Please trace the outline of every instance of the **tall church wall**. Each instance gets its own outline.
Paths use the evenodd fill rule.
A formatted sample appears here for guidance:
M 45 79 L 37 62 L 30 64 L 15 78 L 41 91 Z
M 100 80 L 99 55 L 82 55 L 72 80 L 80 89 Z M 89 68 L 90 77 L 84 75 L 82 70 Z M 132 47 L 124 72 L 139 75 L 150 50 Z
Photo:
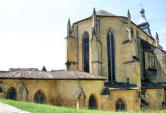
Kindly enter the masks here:
M 150 44 L 154 46 L 156 45 L 155 42 L 154 38 L 153 40 L 152 37 L 149 36 L 141 30 L 135 27 L 135 28 L 138 32 L 138 37 L 145 41 L 146 41 Z
M 79 38 L 78 45 L 78 61 L 79 59 L 78 66 L 78 70 L 80 71 L 84 71 L 83 64 L 84 66 L 83 61 L 83 47 L 82 49 L 83 45 L 83 41 L 82 43 L 83 39 L 83 34 L 86 32 L 88 32 L 89 36 L 89 41 L 90 42 L 92 35 L 91 28 L 92 24 L 92 20 L 90 18 L 89 20 L 83 21 L 79 23 L 78 24 L 78 40 Z M 89 43 L 90 49 L 88 50 L 90 50 L 89 53 L 91 53 L 91 44 Z M 89 58 L 92 58 L 90 56 L 92 55 L 88 54 L 90 55 Z M 75 29 L 73 30 L 76 30 L 76 27 L 74 27 Z M 91 63 L 91 59 L 89 59 L 90 61 Z M 91 72 L 91 69 L 90 70 Z
M 127 79 L 129 79 L 129 82 L 132 84 L 136 83 L 139 87 L 140 85 L 140 66 L 139 62 L 136 62 L 132 63 L 132 57 L 136 55 L 136 48 L 134 40 L 134 38 L 132 42 L 129 41 L 129 33 L 125 24 L 122 23 L 122 19 L 124 21 L 126 21 L 126 19 L 113 17 L 97 17 L 98 20 L 100 20 L 100 31 L 99 40 L 101 40 L 102 46 L 102 50 L 99 49 L 98 53 L 101 54 L 102 58 L 101 60 L 102 64 L 101 75 L 104 76 L 108 76 L 107 49 L 107 34 L 110 29 L 113 33 L 115 42 L 115 69 L 116 81 L 119 82 L 127 82 Z M 92 36 L 92 20 L 91 18 L 80 22 L 76 24 L 74 24 L 74 28 L 78 25 L 79 49 L 79 70 L 83 71 L 83 59 L 82 36 L 85 31 L 86 31 L 90 34 L 89 35 L 91 41 Z M 92 62 L 91 64 L 92 59 L 91 56 L 93 56 L 90 53 L 90 72 L 91 73 L 98 70 L 93 70 L 93 72 L 92 71 Z M 90 43 L 90 52 L 91 53 L 92 48 L 91 47 L 91 42 Z M 75 28 L 74 31 L 76 30 Z
M 120 18 L 108 17 L 109 18 L 103 17 L 102 19 L 102 16 L 100 20 L 101 26 L 101 31 L 102 49 L 102 71 L 103 75 L 108 76 L 108 70 L 107 47 L 107 33 L 110 29 L 113 32 L 115 44 L 115 73 L 116 81 L 119 82 L 127 82 L 127 78 L 131 84 L 137 84 L 138 88 L 140 85 L 140 66 L 139 62 L 132 62 L 132 58 L 136 55 L 135 44 L 136 43 L 134 38 L 133 36 L 130 42 L 129 36 L 129 32 L 127 31 L 127 27 L 126 25 L 122 23 L 122 21 L 126 21 L 124 18 L 124 20 Z
M 165 80 L 166 76 L 166 52 L 163 52 L 159 49 L 155 49 L 154 52 L 156 58 L 156 62 L 157 66 L 156 64 L 157 71 L 157 75 L 156 80 L 158 82 L 166 82 L 166 78 Z
M 155 66 L 157 71 L 156 72 L 156 77 L 151 81 L 156 83 L 159 82 L 166 82 L 165 75 L 166 77 L 166 72 L 164 71 L 166 66 L 166 63 L 163 61 L 166 61 L 166 60 L 163 59 L 166 59 L 166 53 L 164 52 L 162 52 L 161 48 L 157 48 L 156 45 L 156 41 L 151 38 L 149 37 L 151 36 L 149 36 L 142 31 L 140 29 L 136 28 L 138 32 L 138 55 L 140 60 L 141 68 L 141 74 L 143 81 L 144 79 L 143 75 L 146 74 L 143 72 L 145 72 L 143 67 L 144 67 L 143 61 L 144 63 L 145 61 L 145 67 L 147 70 L 147 67 L 146 66 L 149 65 L 150 62 L 148 61 L 150 61 L 147 54 L 152 54 L 150 55 L 155 57 Z M 141 43 L 141 40 L 143 40 L 152 46 L 150 47 L 154 49 L 144 51 L 143 48 L 143 43 Z M 145 56 L 145 60 L 144 58 Z
M 82 37 L 84 32 L 87 31 L 89 35 L 89 40 L 90 50 L 89 48 L 90 57 L 89 55 L 90 61 L 90 73 L 98 72 L 99 73 L 98 75 L 104 76 L 108 76 L 108 68 L 107 47 L 107 34 L 109 30 L 114 33 L 113 34 L 115 39 L 115 71 L 116 81 L 119 82 L 127 82 L 128 78 L 131 84 L 135 84 L 136 83 L 138 87 L 140 87 L 140 83 L 141 77 L 144 73 L 143 64 L 143 60 L 142 56 L 143 51 L 142 46 L 144 45 L 141 45 L 140 40 L 143 40 L 154 46 L 156 46 L 156 42 L 149 36 L 143 31 L 139 29 L 136 25 L 132 24 L 131 25 L 131 41 L 129 38 L 129 32 L 126 24 L 124 24 L 128 22 L 126 18 L 108 17 L 97 17 L 97 19 L 101 21 L 99 21 L 100 26 L 99 35 L 99 40 L 101 40 L 102 44 L 102 49 L 98 49 L 98 56 L 102 55 L 100 56 L 102 57 L 101 61 L 102 63 L 101 65 L 102 67 L 100 72 L 97 71 L 99 67 L 97 68 L 92 69 L 92 58 L 93 56 L 91 51 L 93 50 L 91 41 L 92 37 L 92 18 L 87 19 L 79 22 L 75 24 L 74 25 L 73 35 L 76 35 L 76 26 L 78 26 L 78 35 L 79 39 L 78 43 L 79 49 L 77 55 L 72 55 L 73 59 L 77 59 L 77 56 L 79 56 L 78 61 L 79 59 L 78 70 L 83 71 L 84 71 L 83 66 L 83 48 Z M 163 61 L 158 61 L 157 81 L 164 82 L 165 82 L 163 78 L 165 78 L 165 73 L 161 65 L 159 63 Z M 133 62 L 133 57 L 139 58 L 140 62 L 138 61 Z M 158 77 L 161 76 L 163 77 Z

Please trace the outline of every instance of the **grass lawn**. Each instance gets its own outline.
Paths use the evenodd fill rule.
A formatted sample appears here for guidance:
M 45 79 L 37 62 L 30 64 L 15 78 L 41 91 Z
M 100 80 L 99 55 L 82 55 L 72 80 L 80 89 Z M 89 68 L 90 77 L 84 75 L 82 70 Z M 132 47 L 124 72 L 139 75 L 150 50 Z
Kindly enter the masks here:
M 8 104 L 16 107 L 22 110 L 31 112 L 32 113 L 116 113 L 114 112 L 99 111 L 97 110 L 84 110 L 86 109 L 79 110 L 71 108 L 60 107 L 49 105 L 42 104 L 38 104 L 31 102 L 24 102 L 18 101 L 8 100 L 4 100 L 0 99 L 0 102 Z M 163 111 L 154 111 L 138 112 L 141 113 L 166 113 L 166 110 L 161 110 Z M 129 112 L 121 112 L 124 113 L 129 113 Z M 133 113 L 131 111 L 130 113 Z M 120 113 L 119 111 L 118 113 Z

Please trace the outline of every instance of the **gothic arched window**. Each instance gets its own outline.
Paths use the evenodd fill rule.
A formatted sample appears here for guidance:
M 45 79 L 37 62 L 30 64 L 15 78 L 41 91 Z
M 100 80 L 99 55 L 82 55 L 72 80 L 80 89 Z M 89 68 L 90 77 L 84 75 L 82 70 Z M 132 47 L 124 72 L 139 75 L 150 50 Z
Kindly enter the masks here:
M 94 96 L 92 94 L 89 98 L 89 104 L 88 109 L 97 109 L 97 102 Z
M 13 87 L 12 87 L 8 89 L 6 98 L 9 99 L 16 100 L 17 94 L 16 89 Z
M 116 102 L 116 111 L 125 111 L 126 106 L 125 105 L 125 104 L 122 99 L 118 99 Z
M 83 35 L 83 58 L 84 68 L 84 72 L 89 72 L 89 35 L 86 31 Z
M 115 57 L 114 42 L 114 37 L 112 32 L 108 32 L 107 35 L 107 50 L 108 64 L 108 77 L 109 81 L 115 81 Z
M 44 104 L 45 102 L 45 95 L 43 91 L 39 90 L 35 93 L 34 97 L 34 101 L 35 103 L 39 103 Z

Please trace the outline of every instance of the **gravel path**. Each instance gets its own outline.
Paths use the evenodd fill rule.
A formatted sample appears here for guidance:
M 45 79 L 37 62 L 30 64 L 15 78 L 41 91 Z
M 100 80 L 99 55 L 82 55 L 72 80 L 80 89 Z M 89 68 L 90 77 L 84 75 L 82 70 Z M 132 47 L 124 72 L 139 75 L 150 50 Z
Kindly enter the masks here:
M 11 106 L 7 104 L 5 104 L 0 102 L 0 113 L 29 113 L 31 112 L 26 112 L 19 109 L 15 107 Z

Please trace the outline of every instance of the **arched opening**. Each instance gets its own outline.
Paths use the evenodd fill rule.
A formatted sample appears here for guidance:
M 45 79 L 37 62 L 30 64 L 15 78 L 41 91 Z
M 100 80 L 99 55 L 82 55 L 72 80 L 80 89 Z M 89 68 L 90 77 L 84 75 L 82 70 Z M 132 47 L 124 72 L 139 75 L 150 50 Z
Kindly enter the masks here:
M 4 92 L 3 91 L 0 85 L 0 93 Z
M 107 35 L 107 51 L 108 65 L 108 77 L 109 81 L 115 81 L 115 57 L 114 42 L 114 36 L 112 32 L 108 32 Z
M 16 89 L 13 87 L 12 87 L 8 89 L 6 98 L 9 99 L 16 100 L 17 94 Z
M 89 104 L 88 109 L 97 109 L 97 102 L 94 96 L 92 94 L 89 99 Z
M 145 100 L 141 99 L 141 109 L 144 110 L 148 109 L 149 105 Z
M 126 107 L 124 101 L 122 99 L 118 99 L 116 102 L 116 111 L 126 111 Z
M 84 72 L 89 72 L 89 35 L 86 31 L 83 35 L 83 58 L 84 68 Z
M 45 102 L 45 95 L 43 91 L 42 90 L 38 90 L 38 92 L 37 90 L 34 96 L 34 102 L 37 103 L 44 104 Z

